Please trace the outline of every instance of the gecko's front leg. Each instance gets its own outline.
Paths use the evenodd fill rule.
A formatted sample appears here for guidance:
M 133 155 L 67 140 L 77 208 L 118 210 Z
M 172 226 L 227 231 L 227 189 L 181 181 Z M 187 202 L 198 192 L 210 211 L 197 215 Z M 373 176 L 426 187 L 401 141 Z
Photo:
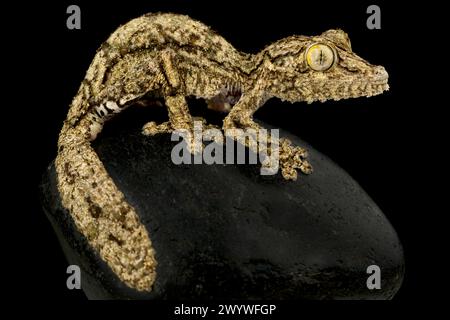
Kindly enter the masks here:
M 237 103 L 233 107 L 229 113 L 223 121 L 223 130 L 244 129 L 242 130 L 250 129 L 259 130 L 260 126 L 253 121 L 253 115 L 256 110 L 266 102 L 267 98 L 262 91 L 253 91 L 248 93 L 244 93 Z
M 263 90 L 254 90 L 249 93 L 245 93 L 238 102 L 232 109 L 228 116 L 224 119 L 223 128 L 226 134 L 230 136 L 234 139 L 239 138 L 239 134 L 244 134 L 246 130 L 253 129 L 253 135 L 247 135 L 247 138 L 253 140 L 239 140 L 242 142 L 254 152 L 261 152 L 269 154 L 275 150 L 271 146 L 267 146 L 268 149 L 263 150 L 257 140 L 259 130 L 261 129 L 259 125 L 253 121 L 253 115 L 259 107 L 263 105 L 267 100 L 267 96 Z M 279 146 L 278 150 L 279 154 L 279 167 L 284 178 L 288 180 L 296 180 L 297 176 L 297 169 L 306 174 L 312 173 L 312 167 L 306 159 L 307 155 L 307 151 L 303 148 L 297 146 L 293 146 L 289 140 L 282 137 L 279 141 Z M 267 163 L 266 166 L 273 167 L 273 164 Z M 276 157 L 269 157 L 276 160 Z

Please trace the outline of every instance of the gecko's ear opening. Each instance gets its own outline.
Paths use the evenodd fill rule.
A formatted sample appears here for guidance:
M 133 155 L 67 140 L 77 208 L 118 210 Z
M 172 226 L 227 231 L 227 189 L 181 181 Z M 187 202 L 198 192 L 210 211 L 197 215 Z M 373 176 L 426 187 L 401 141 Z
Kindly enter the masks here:
M 352 51 L 351 47 L 351 43 L 347 33 L 340 29 L 333 29 L 323 32 L 321 36 L 331 41 L 337 46 L 343 49 L 348 51 Z

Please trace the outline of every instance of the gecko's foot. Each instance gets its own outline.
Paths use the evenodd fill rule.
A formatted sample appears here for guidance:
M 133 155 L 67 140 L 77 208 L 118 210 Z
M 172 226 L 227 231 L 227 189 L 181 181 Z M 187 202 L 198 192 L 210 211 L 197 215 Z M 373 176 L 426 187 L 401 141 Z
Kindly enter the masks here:
M 208 123 L 204 118 L 200 117 L 192 117 L 192 121 L 188 123 L 183 124 L 181 127 L 176 129 L 184 139 L 188 145 L 187 147 L 188 151 L 192 154 L 198 154 L 202 152 L 204 147 L 203 140 L 213 140 L 219 143 L 214 137 L 219 135 L 211 135 L 209 129 L 220 129 L 216 126 Z
M 192 154 L 197 154 L 202 152 L 204 146 L 202 142 L 203 140 L 203 131 L 207 129 L 217 128 L 217 126 L 207 124 L 205 119 L 197 117 L 192 119 L 192 121 L 184 123 L 177 123 L 175 127 L 170 121 L 169 121 L 158 124 L 154 122 L 149 122 L 144 125 L 142 129 L 142 133 L 148 136 L 152 136 L 163 133 L 176 133 L 183 137 L 184 140 L 187 144 L 187 150 Z
M 192 125 L 190 127 L 197 128 L 201 126 L 202 130 L 215 129 L 219 129 L 221 128 L 216 125 L 206 123 L 208 122 L 202 117 L 192 117 L 193 120 L 192 120 L 194 124 Z
M 216 125 L 210 124 L 207 123 L 206 119 L 205 119 L 201 117 L 193 117 L 194 126 L 194 130 L 199 130 L 197 129 L 201 127 L 202 131 L 201 133 L 203 141 L 213 141 L 219 144 L 223 144 L 223 136 L 220 127 Z
M 258 153 L 258 134 L 261 127 L 251 119 L 242 122 L 233 120 L 234 119 L 225 118 L 222 129 L 224 130 L 225 135 L 243 144 L 253 151 Z
M 156 124 L 158 123 L 152 121 L 145 124 L 142 129 L 142 133 L 145 135 L 149 136 L 153 136 L 157 134 L 166 133 L 170 133 L 174 130 L 173 129 L 169 121 L 164 122 L 160 124 Z
M 291 145 L 291 141 L 285 138 L 281 138 L 279 148 L 279 164 L 281 171 L 283 177 L 287 180 L 297 180 L 297 169 L 306 174 L 310 174 L 313 170 L 311 165 L 306 159 L 308 155 L 306 149 L 296 146 Z
M 223 122 L 223 127 L 222 127 L 224 131 L 228 130 L 239 129 L 246 131 L 247 130 L 253 130 L 257 132 L 261 127 L 255 122 L 249 118 L 239 119 L 239 120 L 227 117 L 226 117 Z

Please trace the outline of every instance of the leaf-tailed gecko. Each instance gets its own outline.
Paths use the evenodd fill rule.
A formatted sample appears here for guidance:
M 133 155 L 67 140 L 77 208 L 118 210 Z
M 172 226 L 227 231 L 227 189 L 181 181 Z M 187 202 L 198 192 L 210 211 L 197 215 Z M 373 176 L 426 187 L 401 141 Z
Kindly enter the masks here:
M 329 30 L 317 36 L 291 36 L 272 43 L 255 55 L 240 52 L 207 26 L 184 15 L 159 13 L 141 16 L 119 27 L 99 48 L 72 103 L 59 137 L 56 164 L 58 186 L 63 206 L 69 211 L 78 229 L 124 284 L 141 291 L 151 291 L 156 278 L 157 259 L 149 234 L 135 211 L 112 180 L 90 144 L 102 129 L 105 122 L 129 106 L 145 100 L 150 96 L 162 98 L 168 110 L 169 121 L 158 124 L 149 121 L 143 128 L 143 133 L 149 135 L 181 129 L 192 130 L 193 121 L 185 98 L 190 96 L 206 99 L 210 108 L 229 112 L 223 122 L 223 129 L 244 128 L 260 128 L 251 117 L 271 96 L 291 102 L 335 100 L 379 94 L 388 89 L 388 75 L 383 67 L 372 65 L 352 52 L 348 35 L 340 30 Z M 282 175 L 287 179 L 296 179 L 298 169 L 304 173 L 311 173 L 311 167 L 306 160 L 306 151 L 284 139 L 280 145 L 280 166 Z

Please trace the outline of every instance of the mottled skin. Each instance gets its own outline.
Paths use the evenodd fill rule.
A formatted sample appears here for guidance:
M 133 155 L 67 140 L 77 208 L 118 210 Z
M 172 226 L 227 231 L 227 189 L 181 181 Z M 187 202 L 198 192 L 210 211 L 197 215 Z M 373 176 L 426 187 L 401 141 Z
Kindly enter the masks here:
M 388 89 L 386 72 L 383 67 L 371 65 L 353 53 L 347 35 L 341 30 L 330 30 L 316 37 L 292 36 L 273 43 L 255 55 L 242 53 L 206 26 L 186 16 L 173 14 L 148 14 L 119 27 L 98 50 L 73 101 L 60 134 L 56 162 L 59 189 L 63 205 L 69 210 L 77 227 L 121 280 L 129 286 L 141 291 L 150 291 L 155 280 L 157 263 L 148 232 L 141 223 L 133 207 L 129 205 L 110 177 L 90 144 L 101 130 L 105 122 L 128 106 L 155 98 L 162 98 L 168 110 L 170 121 L 160 124 L 150 122 L 144 126 L 143 133 L 149 135 L 181 129 L 192 130 L 193 124 L 186 101 L 188 96 L 206 99 L 210 108 L 229 112 L 223 123 L 223 129 L 244 128 L 260 128 L 252 119 L 254 112 L 270 98 L 275 97 L 292 102 L 304 101 L 308 102 L 376 95 Z M 305 173 L 311 173 L 311 167 L 305 159 L 306 153 L 303 148 L 291 146 L 289 140 L 283 139 L 280 146 L 280 168 L 285 179 L 296 179 L 298 169 Z M 324 45 L 309 56 L 311 46 L 316 43 Z M 332 64 L 323 71 L 314 70 L 328 65 L 332 59 Z

